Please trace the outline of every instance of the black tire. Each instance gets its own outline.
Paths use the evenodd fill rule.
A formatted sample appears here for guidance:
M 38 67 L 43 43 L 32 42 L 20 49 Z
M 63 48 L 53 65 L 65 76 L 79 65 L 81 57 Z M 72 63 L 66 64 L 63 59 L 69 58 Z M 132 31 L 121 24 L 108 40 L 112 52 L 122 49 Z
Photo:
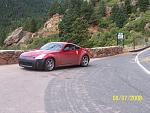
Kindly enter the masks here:
M 88 55 L 84 55 L 81 60 L 81 64 L 79 64 L 83 67 L 87 67 L 89 63 L 89 56 Z
M 52 71 L 55 67 L 55 60 L 53 58 L 49 58 L 45 60 L 45 71 Z

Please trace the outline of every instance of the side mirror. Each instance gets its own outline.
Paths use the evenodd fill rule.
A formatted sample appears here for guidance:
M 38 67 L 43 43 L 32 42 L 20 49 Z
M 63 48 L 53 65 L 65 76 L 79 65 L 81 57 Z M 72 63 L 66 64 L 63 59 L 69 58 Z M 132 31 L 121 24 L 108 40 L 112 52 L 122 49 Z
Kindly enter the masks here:
M 64 50 L 65 51 L 69 51 L 71 49 L 69 47 L 65 47 Z

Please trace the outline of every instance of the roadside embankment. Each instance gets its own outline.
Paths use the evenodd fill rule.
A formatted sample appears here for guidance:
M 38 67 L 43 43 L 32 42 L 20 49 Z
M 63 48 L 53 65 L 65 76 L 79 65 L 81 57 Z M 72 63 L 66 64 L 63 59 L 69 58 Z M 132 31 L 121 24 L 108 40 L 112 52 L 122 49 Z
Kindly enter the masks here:
M 89 57 L 93 58 L 97 58 L 111 56 L 123 53 L 123 48 L 121 47 L 116 46 L 113 46 L 109 47 L 104 47 L 90 48 L 88 49 L 90 53 L 91 56 Z M 25 51 L 22 50 L 0 50 L 0 65 L 10 64 L 14 64 L 18 63 L 18 57 L 21 56 L 19 55 Z

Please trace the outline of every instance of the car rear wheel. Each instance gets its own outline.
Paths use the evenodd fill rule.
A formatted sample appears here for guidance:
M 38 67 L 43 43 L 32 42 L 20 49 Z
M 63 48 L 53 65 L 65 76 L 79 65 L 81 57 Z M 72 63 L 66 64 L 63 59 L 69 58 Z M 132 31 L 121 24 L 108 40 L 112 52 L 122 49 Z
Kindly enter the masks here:
M 48 58 L 47 60 L 46 58 L 45 65 L 45 70 L 48 71 L 52 71 L 55 67 L 55 62 L 53 58 Z
M 81 66 L 86 67 L 88 66 L 89 62 L 89 57 L 86 55 L 84 55 L 81 60 Z

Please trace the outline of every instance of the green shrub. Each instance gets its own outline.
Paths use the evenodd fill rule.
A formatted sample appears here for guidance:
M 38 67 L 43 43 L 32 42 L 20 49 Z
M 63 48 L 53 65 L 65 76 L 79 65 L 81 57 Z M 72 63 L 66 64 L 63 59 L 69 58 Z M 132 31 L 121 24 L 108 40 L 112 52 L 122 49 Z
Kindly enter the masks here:
M 144 31 L 144 29 L 146 22 L 145 20 L 141 18 L 141 19 L 134 20 L 129 22 L 130 23 L 127 23 L 125 27 L 127 27 L 127 28 L 129 31 L 134 30 L 138 32 L 140 31 Z
M 11 45 L 13 46 L 6 47 L 2 46 L 1 49 L 6 50 L 20 50 L 20 47 L 17 45 Z
M 107 28 L 109 25 L 108 21 L 104 19 L 100 19 L 99 22 L 99 27 L 102 28 Z

